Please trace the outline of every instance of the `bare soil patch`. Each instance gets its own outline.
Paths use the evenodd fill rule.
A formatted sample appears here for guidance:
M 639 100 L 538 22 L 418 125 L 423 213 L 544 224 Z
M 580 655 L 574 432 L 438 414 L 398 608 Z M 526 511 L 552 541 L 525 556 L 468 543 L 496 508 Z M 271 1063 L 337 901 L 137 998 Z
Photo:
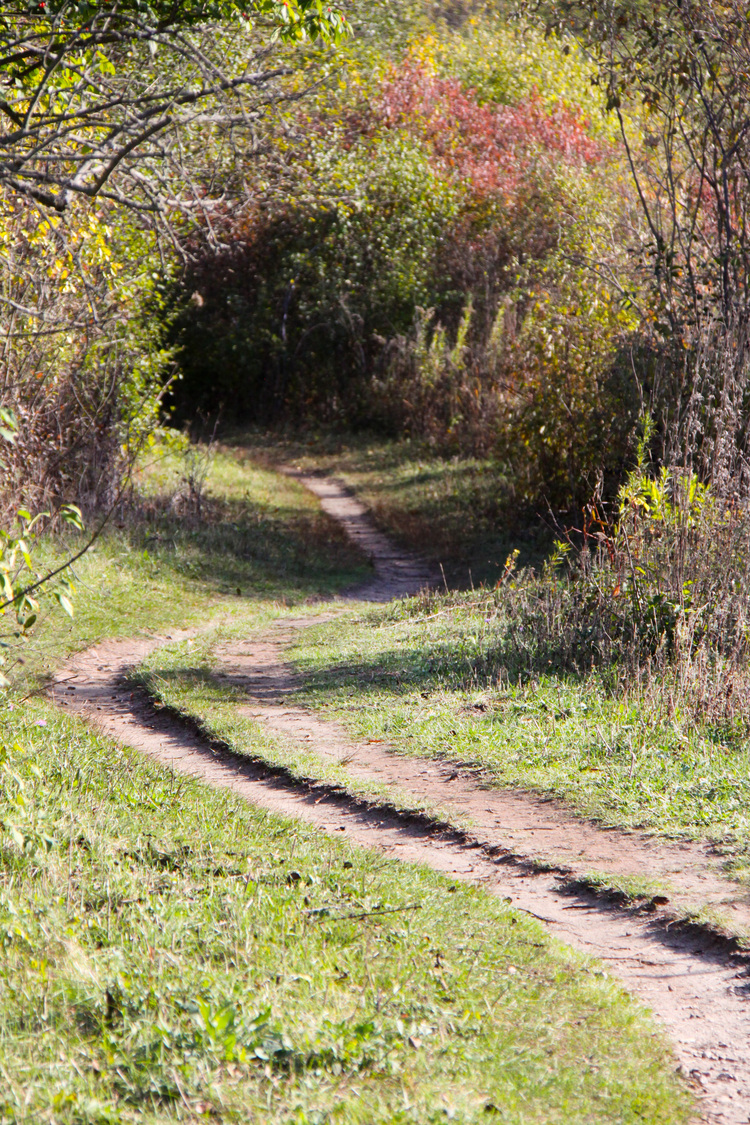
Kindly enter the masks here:
M 109 736 L 142 750 L 173 770 L 234 791 L 256 805 L 346 835 L 351 841 L 404 860 L 423 863 L 452 877 L 476 881 L 542 920 L 559 939 L 598 957 L 661 1020 L 671 1037 L 682 1066 L 701 1094 L 705 1121 L 738 1125 L 750 1121 L 750 958 L 736 941 L 706 927 L 675 922 L 675 914 L 708 906 L 726 917 L 728 931 L 750 931 L 750 906 L 745 889 L 721 876 L 721 858 L 704 846 L 606 829 L 575 817 L 560 804 L 529 795 L 492 789 L 480 773 L 443 762 L 409 759 L 380 744 L 355 744 L 340 727 L 318 718 L 289 700 L 299 682 L 284 661 L 284 651 L 306 619 L 280 621 L 264 638 L 223 649 L 221 674 L 248 692 L 247 712 L 268 726 L 345 764 L 354 777 L 376 781 L 440 806 L 465 827 L 453 829 L 438 820 L 365 801 L 311 780 L 303 784 L 279 769 L 232 754 L 174 716 L 157 710 L 125 681 L 126 672 L 158 644 L 189 635 L 107 642 L 81 654 L 59 673 L 50 691 L 55 700 L 96 722 Z M 416 590 L 437 578 L 424 563 L 394 548 L 374 526 L 361 505 L 333 480 L 294 475 L 319 495 L 324 507 L 372 557 L 376 576 L 356 597 L 380 601 Z M 582 888 L 579 880 L 593 870 L 618 875 L 643 875 L 668 888 L 669 903 L 649 903 L 647 911 L 617 904 Z

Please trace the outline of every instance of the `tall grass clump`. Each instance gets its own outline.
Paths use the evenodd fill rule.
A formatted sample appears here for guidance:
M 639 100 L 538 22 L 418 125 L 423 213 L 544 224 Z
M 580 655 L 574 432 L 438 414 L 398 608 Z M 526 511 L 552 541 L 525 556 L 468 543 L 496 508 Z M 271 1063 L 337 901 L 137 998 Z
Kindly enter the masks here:
M 737 450 L 737 430 L 743 415 L 738 409 L 733 426 L 725 411 L 723 421 L 712 420 L 713 432 L 693 456 L 661 463 L 650 460 L 649 449 L 657 440 L 656 426 L 647 415 L 636 461 L 610 506 L 599 495 L 586 507 L 581 526 L 567 530 L 540 572 L 515 570 L 515 557 L 510 555 L 502 578 L 486 597 L 485 611 L 499 626 L 497 643 L 486 653 L 477 672 L 504 679 L 530 679 L 547 674 L 580 677 L 593 676 L 614 694 L 636 694 L 670 718 L 679 712 L 689 722 L 709 725 L 725 735 L 750 734 L 750 592 L 747 581 L 750 552 L 750 499 L 744 484 L 747 463 Z M 695 432 L 695 418 L 688 412 L 682 421 Z

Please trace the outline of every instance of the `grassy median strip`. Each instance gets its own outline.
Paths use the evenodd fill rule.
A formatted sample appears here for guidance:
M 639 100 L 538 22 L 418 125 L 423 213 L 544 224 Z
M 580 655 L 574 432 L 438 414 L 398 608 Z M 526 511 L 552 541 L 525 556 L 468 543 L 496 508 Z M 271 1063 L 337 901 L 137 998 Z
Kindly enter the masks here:
M 606 822 L 718 840 L 735 853 L 739 871 L 750 840 L 750 757 L 746 738 L 690 721 L 668 705 L 668 686 L 654 683 L 613 693 L 600 672 L 561 675 L 556 672 L 508 675 L 515 640 L 498 591 L 484 591 L 400 602 L 397 606 L 372 609 L 302 632 L 292 658 L 308 680 L 301 700 L 338 718 L 358 737 L 387 739 L 407 753 L 479 764 L 502 786 L 518 786 L 560 795 L 581 813 L 600 817 Z
M 417 813 L 467 829 L 471 827 L 471 818 L 461 819 L 456 813 L 410 789 L 403 789 L 395 784 L 362 778 L 350 769 L 345 754 L 341 759 L 310 742 L 269 729 L 265 723 L 248 712 L 248 694 L 242 687 L 229 683 L 218 674 L 214 654 L 216 645 L 252 631 L 262 632 L 263 621 L 254 615 L 242 626 L 242 617 L 200 636 L 159 646 L 130 673 L 130 682 L 143 688 L 156 703 L 198 727 L 209 740 L 224 744 L 236 753 L 280 768 L 297 780 L 322 782 L 362 798 Z M 294 617 L 300 617 L 300 609 L 294 609 Z M 316 611 L 310 607 L 307 612 L 312 615 Z
M 554 944 L 534 920 L 483 894 L 428 872 L 369 855 L 302 826 L 252 809 L 236 798 L 172 776 L 45 705 L 28 702 L 5 716 L 2 752 L 3 873 L 0 911 L 4 982 L 0 994 L 1 1120 L 93 1122 L 191 1120 L 211 1113 L 221 1120 L 384 1122 L 404 1121 L 681 1122 L 690 1109 L 666 1049 L 647 1018 L 593 963 Z

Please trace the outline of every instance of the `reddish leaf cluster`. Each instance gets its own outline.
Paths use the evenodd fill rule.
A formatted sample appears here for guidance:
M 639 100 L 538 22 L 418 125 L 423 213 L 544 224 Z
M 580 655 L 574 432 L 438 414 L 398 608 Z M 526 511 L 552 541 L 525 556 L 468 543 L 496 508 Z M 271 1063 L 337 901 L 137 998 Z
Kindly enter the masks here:
M 468 182 L 479 196 L 498 192 L 511 196 L 521 188 L 532 167 L 545 155 L 571 163 L 593 164 L 603 158 L 603 148 L 589 135 L 589 122 L 581 112 L 559 103 L 552 109 L 545 107 L 537 93 L 510 107 L 479 103 L 474 91 L 464 89 L 457 80 L 440 78 L 420 64 L 408 61 L 397 68 L 393 66 L 374 112 L 382 127 L 407 129 L 428 144 L 437 161 L 449 172 Z

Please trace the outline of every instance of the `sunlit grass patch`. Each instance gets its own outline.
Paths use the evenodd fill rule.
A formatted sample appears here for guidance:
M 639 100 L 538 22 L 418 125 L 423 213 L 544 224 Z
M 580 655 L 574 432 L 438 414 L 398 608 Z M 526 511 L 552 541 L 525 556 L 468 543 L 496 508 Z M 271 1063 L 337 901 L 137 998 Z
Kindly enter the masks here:
M 713 838 L 742 851 L 750 838 L 750 750 L 745 736 L 700 725 L 669 704 L 669 686 L 662 677 L 613 691 L 601 671 L 570 673 L 514 670 L 505 657 L 513 646 L 512 627 L 492 593 L 487 592 L 403 603 L 305 631 L 294 650 L 294 661 L 308 679 L 301 698 L 341 719 L 356 736 L 385 738 L 409 753 L 480 764 L 499 785 L 518 786 L 561 795 L 577 810 L 613 824 L 647 827 L 668 833 Z
M 686 1121 L 689 1106 L 662 1042 L 644 1014 L 590 961 L 555 944 L 534 920 L 470 887 L 360 851 L 302 826 L 252 809 L 238 799 L 169 774 L 45 706 L 27 704 L 6 715 L 3 734 L 3 878 L 0 902 L 3 984 L 0 994 L 0 1048 L 4 1079 L 0 1105 L 6 1120 L 77 1122 L 176 1120 L 211 1114 L 227 1120 L 391 1122 L 518 1120 L 543 1122 Z

